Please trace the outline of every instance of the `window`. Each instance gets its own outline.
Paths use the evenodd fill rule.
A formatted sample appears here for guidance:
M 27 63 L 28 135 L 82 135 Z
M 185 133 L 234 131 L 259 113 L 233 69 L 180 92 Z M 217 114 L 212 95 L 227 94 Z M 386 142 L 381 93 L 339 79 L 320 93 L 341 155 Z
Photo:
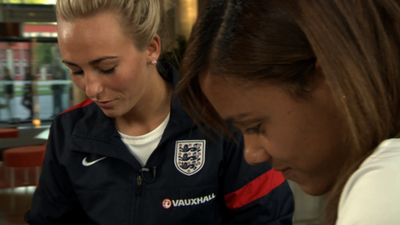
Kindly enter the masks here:
M 23 26 L 23 35 L 28 38 L 31 37 L 57 37 L 57 27 L 56 23 L 38 23 L 34 22 L 36 23 L 24 23 Z
M 54 5 L 56 2 L 56 0 L 2 0 L 2 3 L 5 4 L 9 3 L 10 4 L 37 4 L 50 5 Z

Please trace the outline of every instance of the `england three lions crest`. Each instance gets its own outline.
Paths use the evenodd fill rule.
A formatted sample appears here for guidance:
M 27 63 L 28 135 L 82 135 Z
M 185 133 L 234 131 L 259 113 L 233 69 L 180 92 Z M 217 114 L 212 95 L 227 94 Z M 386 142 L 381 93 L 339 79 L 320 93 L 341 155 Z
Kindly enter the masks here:
M 176 168 L 182 173 L 188 176 L 194 175 L 201 170 L 205 162 L 205 156 L 206 140 L 185 140 L 183 141 L 177 141 L 175 149 L 175 156 L 174 160 Z

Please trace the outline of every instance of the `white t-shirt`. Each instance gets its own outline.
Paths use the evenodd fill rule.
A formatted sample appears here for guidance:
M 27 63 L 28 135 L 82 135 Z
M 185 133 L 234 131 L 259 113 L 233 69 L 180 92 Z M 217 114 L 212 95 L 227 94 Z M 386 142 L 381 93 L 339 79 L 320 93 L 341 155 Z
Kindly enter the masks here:
M 143 167 L 151 155 L 158 145 L 166 128 L 169 121 L 170 115 L 168 115 L 164 121 L 155 129 L 149 133 L 139 136 L 132 136 L 126 135 L 120 132 L 119 133 L 122 140 L 136 159 L 140 162 Z
M 396 225 L 400 224 L 400 138 L 395 139 L 389 139 L 382 142 L 374 152 L 363 162 L 358 170 L 354 172 L 346 184 L 340 198 L 338 213 L 338 219 L 335 225 Z

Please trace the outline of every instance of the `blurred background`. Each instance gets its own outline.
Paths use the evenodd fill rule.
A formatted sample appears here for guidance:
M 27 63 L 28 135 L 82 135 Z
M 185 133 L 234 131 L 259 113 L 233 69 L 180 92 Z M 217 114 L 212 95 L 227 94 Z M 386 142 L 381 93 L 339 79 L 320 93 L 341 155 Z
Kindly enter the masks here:
M 40 124 L 44 122 L 50 122 L 56 115 L 83 100 L 87 97 L 75 87 L 70 80 L 68 70 L 61 62 L 61 57 L 57 42 L 57 27 L 54 9 L 55 0 L 1 0 L 0 11 L 0 123 L 12 124 L 29 123 Z M 185 48 L 186 40 L 190 34 L 191 28 L 205 1 L 189 1 L 178 0 L 167 3 L 169 21 L 166 23 L 172 25 L 167 28 L 164 40 L 164 52 L 162 59 L 171 61 L 177 66 Z
M 54 9 L 55 0 L 0 0 L 0 225 L 9 225 L 24 224 L 23 215 L 29 208 L 37 180 L 37 176 L 40 172 L 40 165 L 36 165 L 33 158 L 28 162 L 22 160 L 22 156 L 14 155 L 6 156 L 4 152 L 9 149 L 43 146 L 46 142 L 49 128 L 54 117 L 63 111 L 84 100 L 87 96 L 71 83 L 68 69 L 61 62 L 61 56 L 57 41 L 57 27 Z M 186 46 L 186 41 L 189 36 L 193 25 L 198 15 L 204 7 L 206 0 L 169 0 L 166 5 L 168 12 L 167 30 L 163 42 L 164 51 L 160 59 L 169 61 L 178 67 Z M 296 212 L 294 218 L 294 225 L 311 225 L 320 224 L 319 214 L 323 206 L 323 197 L 311 197 L 302 192 L 295 183 L 290 182 L 296 201 Z M 11 157 L 17 157 L 15 161 L 10 160 Z M 5 162 L 4 158 L 8 158 L 9 163 Z M 17 162 L 17 166 L 11 164 Z

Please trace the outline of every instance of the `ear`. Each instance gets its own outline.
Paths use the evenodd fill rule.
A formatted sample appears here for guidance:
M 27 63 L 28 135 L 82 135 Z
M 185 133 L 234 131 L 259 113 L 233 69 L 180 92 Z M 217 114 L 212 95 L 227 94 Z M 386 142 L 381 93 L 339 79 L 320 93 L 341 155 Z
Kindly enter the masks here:
M 149 63 L 152 59 L 158 60 L 159 57 L 161 53 L 161 39 L 159 35 L 157 34 L 156 34 L 149 45 L 147 49 L 147 59 Z
M 304 88 L 305 91 L 310 93 L 312 92 L 320 86 L 326 83 L 327 82 L 324 74 L 321 67 L 319 60 L 317 59 L 314 65 L 314 69 L 312 72 L 312 74 L 309 79 L 308 84 L 305 85 Z
M 325 76 L 322 70 L 319 60 L 317 59 L 315 63 L 315 65 L 314 74 L 312 74 L 316 77 L 313 79 L 316 79 L 318 81 L 325 80 Z
M 320 69 L 320 65 L 319 60 L 316 60 L 315 65 L 316 68 Z

